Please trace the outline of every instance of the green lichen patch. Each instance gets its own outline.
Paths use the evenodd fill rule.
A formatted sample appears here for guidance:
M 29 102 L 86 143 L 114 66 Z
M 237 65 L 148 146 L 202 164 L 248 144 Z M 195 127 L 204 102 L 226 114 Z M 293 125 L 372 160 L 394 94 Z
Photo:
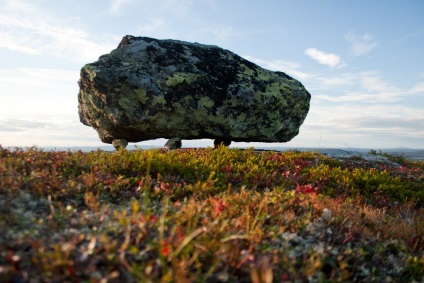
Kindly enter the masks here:
M 255 75 L 255 71 L 248 67 L 244 64 L 241 64 L 240 67 L 242 71 L 241 77 L 247 76 L 252 77 Z
M 266 82 L 271 80 L 273 79 L 280 78 L 273 72 L 269 71 L 262 68 L 257 68 L 257 75 L 259 79 Z
M 125 109 L 130 110 L 136 107 L 140 104 L 145 104 L 149 99 L 149 98 L 144 90 L 140 89 L 136 89 L 131 92 L 129 92 L 124 95 L 120 98 L 118 102 L 121 107 Z
M 208 97 L 206 96 L 203 97 L 202 96 L 198 102 L 198 105 L 201 107 L 207 108 L 208 109 L 213 107 L 214 105 L 214 101 Z
M 164 97 L 165 96 L 160 95 L 158 96 L 153 96 L 152 99 L 152 105 L 156 107 L 161 106 L 162 106 L 166 105 L 166 101 Z
M 181 84 L 191 84 L 196 81 L 197 81 L 200 76 L 200 75 L 193 73 L 189 73 L 177 72 L 167 79 L 166 84 L 169 87 L 174 87 Z

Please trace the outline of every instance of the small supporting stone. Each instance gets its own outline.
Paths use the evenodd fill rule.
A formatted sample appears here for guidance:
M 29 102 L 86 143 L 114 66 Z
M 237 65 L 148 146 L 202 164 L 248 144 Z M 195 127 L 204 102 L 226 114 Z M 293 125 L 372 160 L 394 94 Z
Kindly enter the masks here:
M 169 150 L 180 149 L 182 146 L 181 138 L 175 137 L 170 139 L 166 142 L 166 143 L 164 147 Z
M 124 139 L 114 139 L 112 142 L 112 144 L 116 150 L 125 149 L 128 144 L 128 141 Z
M 231 144 L 231 140 L 225 139 L 215 139 L 214 142 L 214 147 L 215 149 L 222 145 L 227 147 Z

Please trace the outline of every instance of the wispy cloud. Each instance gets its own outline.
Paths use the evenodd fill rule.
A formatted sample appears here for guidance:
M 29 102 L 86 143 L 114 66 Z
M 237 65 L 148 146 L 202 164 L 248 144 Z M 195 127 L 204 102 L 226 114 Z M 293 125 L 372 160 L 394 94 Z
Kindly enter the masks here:
M 53 146 L 73 146 L 102 145 L 95 132 L 92 128 L 82 125 L 79 121 L 72 119 L 64 119 L 62 115 L 55 117 L 51 117 L 48 119 L 39 119 L 23 118 L 19 119 L 0 117 L 0 136 L 1 134 L 0 144 L 4 146 L 30 146 L 34 145 Z
M 424 119 L 422 118 L 421 109 L 413 108 L 395 104 L 358 104 L 353 102 L 334 104 L 317 103 L 313 96 L 311 109 L 303 127 L 304 134 L 311 137 L 311 141 L 315 135 L 315 143 L 327 147 L 344 147 L 344 145 L 353 145 L 366 148 L 373 147 L 380 148 L 398 146 L 407 146 L 414 147 L 414 141 L 422 140 L 424 132 Z M 374 144 L 369 143 L 374 140 Z
M 74 119 L 78 117 L 78 99 L 77 101 L 78 87 L 77 82 L 79 78 L 79 70 L 36 68 L 26 68 L 0 69 L 0 116 L 4 116 L 10 119 L 40 119 L 40 117 L 53 116 L 57 116 L 70 117 Z M 5 137 L 0 134 L 2 140 Z
M 162 5 L 158 7 L 160 12 L 163 9 L 165 9 L 172 15 L 177 19 L 181 19 L 181 18 L 186 16 L 192 11 L 194 0 L 177 0 L 179 1 L 171 0 L 164 0 L 163 2 L 162 0 Z M 153 1 L 154 5 L 155 5 L 159 4 L 155 1 L 154 2 Z
M 128 5 L 132 3 L 134 1 L 132 0 L 112 0 L 112 2 L 109 9 L 109 12 L 113 14 L 119 14 L 122 10 L 125 5 Z
M 137 30 L 140 34 L 145 35 L 151 35 L 156 34 L 157 36 L 157 31 L 160 30 L 164 29 L 164 27 L 166 23 L 164 19 L 162 18 L 153 18 L 155 19 L 151 19 L 148 23 L 144 24 L 141 24 L 137 26 Z
M 414 93 L 421 94 L 424 96 L 424 80 L 423 82 L 419 82 L 414 85 L 410 90 L 410 92 Z
M 311 87 L 315 90 L 321 91 L 321 90 L 338 88 L 341 89 L 344 87 L 352 87 L 356 83 L 358 75 L 353 73 L 344 73 L 334 76 L 321 76 L 317 75 L 313 76 L 312 81 Z
M 403 44 L 410 40 L 414 40 L 412 39 L 417 38 L 421 39 L 423 37 L 424 31 L 424 26 L 422 26 L 410 32 L 405 34 L 397 39 L 392 43 L 397 44 Z
M 208 33 L 212 34 L 213 38 L 220 42 L 225 41 L 230 38 L 235 38 L 233 37 L 238 36 L 242 33 L 240 32 L 235 30 L 233 27 L 229 26 L 220 26 L 218 27 L 205 29 L 206 33 Z
M 358 35 L 351 31 L 352 32 L 348 32 L 345 36 L 345 38 L 351 45 L 351 54 L 354 56 L 359 56 L 365 54 L 369 52 L 377 46 L 377 43 L 373 37 L 373 36 L 367 33 L 362 35 Z
M 301 66 L 300 64 L 296 62 L 292 62 L 281 60 L 267 61 L 259 59 L 249 56 L 242 56 L 246 59 L 251 61 L 264 68 L 274 71 L 281 71 L 299 79 L 306 79 L 312 76 L 308 73 L 300 70 Z
M 23 68 L 7 69 L 0 69 L 0 89 L 6 85 L 10 86 L 15 84 L 15 88 L 20 85 L 31 86 L 44 86 L 51 85 L 54 83 L 70 83 L 75 84 L 79 77 L 79 73 L 78 71 L 59 69 L 35 68 L 21 67 Z
M 139 0 L 135 3 L 143 7 L 144 12 L 142 18 L 145 19 L 163 18 L 169 21 L 179 20 L 186 17 L 191 17 L 195 16 L 190 14 L 193 12 L 193 6 L 194 0 L 163 0 L 157 1 L 143 0 Z M 114 0 L 117 2 L 130 1 L 128 0 Z
M 37 55 L 41 54 L 41 51 L 36 48 L 30 47 L 31 43 L 31 39 L 29 38 L 17 38 L 16 34 L 14 34 L 6 32 L 0 32 L 1 37 L 0 42 L 0 48 L 5 48 L 13 51 L 17 51 L 23 53 L 31 55 Z
M 140 21 L 136 28 L 137 33 L 144 36 L 151 36 L 157 38 L 173 38 L 188 39 L 193 32 L 192 25 L 188 28 L 184 26 L 184 23 L 193 21 L 197 17 L 192 12 L 193 0 L 180 0 L 178 1 L 170 0 L 152 1 L 143 0 L 137 1 L 137 5 L 140 5 L 144 11 L 148 11 L 148 13 L 143 13 L 142 17 L 140 17 Z
M 20 132 L 25 131 L 29 129 L 35 130 L 40 129 L 46 126 L 46 123 L 44 122 L 35 121 L 31 120 L 15 119 L 0 119 L 1 123 L 0 124 L 0 132 Z
M 50 13 L 45 12 L 29 2 L 20 0 L 7 1 L 0 13 L 0 43 L 0 47 L 32 55 L 52 54 L 57 57 L 66 58 L 79 62 L 85 62 L 96 59 L 102 54 L 109 52 L 116 47 L 116 42 L 112 45 L 109 39 L 95 37 L 83 30 L 74 28 L 75 25 L 73 21 L 56 17 Z
M 424 82 L 419 82 L 408 88 L 402 88 L 390 83 L 386 80 L 377 72 L 363 72 L 357 73 L 346 74 L 335 78 L 329 77 L 325 78 L 319 77 L 314 78 L 312 84 L 317 92 L 318 94 L 314 96 L 315 99 L 325 101 L 336 103 L 342 103 L 353 102 L 365 104 L 384 103 L 391 103 L 398 102 L 416 95 L 424 94 Z M 338 95 L 319 94 L 324 90 L 328 90 L 329 89 L 333 89 L 333 93 L 337 93 Z M 337 92 L 335 91 L 337 87 Z
M 305 54 L 307 55 L 314 60 L 321 64 L 331 66 L 329 67 L 334 67 L 341 66 L 343 63 L 342 59 L 338 55 L 321 51 L 315 48 L 309 48 L 305 50 Z
M 422 129 L 419 133 L 424 133 L 424 118 L 418 117 L 409 117 L 405 118 L 399 117 L 394 117 L 372 116 L 366 117 L 361 117 L 351 120 L 350 123 L 353 129 L 359 126 L 363 129 L 373 129 L 381 131 L 400 131 L 404 133 L 406 132 L 415 131 L 418 129 Z

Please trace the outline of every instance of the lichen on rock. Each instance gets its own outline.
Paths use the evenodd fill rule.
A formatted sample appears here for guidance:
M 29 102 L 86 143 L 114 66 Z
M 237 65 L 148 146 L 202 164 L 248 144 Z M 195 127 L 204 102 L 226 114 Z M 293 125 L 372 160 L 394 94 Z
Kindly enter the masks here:
M 221 141 L 268 142 L 286 142 L 296 136 L 309 110 L 310 94 L 300 82 L 282 72 L 275 72 L 264 69 L 230 51 L 215 46 L 172 40 L 161 40 L 145 37 L 125 36 L 117 48 L 110 53 L 100 57 L 98 61 L 86 65 L 81 69 L 80 88 L 78 98 L 80 119 L 83 124 L 93 127 L 103 142 L 110 143 L 114 140 L 124 140 L 132 142 L 161 138 L 201 139 L 208 138 Z
M 128 144 L 128 142 L 124 139 L 114 139 L 112 142 L 112 144 L 116 150 L 118 150 L 125 149 Z

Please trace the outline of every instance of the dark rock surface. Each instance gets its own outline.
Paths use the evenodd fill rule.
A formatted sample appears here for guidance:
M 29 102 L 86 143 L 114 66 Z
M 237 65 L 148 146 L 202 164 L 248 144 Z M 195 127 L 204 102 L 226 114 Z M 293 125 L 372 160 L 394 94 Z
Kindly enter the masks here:
M 164 146 L 165 148 L 169 150 L 180 149 L 182 146 L 182 142 L 180 138 L 172 138 L 168 140 Z
M 309 110 L 310 95 L 300 82 L 281 72 L 275 72 L 264 69 L 227 50 L 215 46 L 171 40 L 161 40 L 144 37 L 125 36 L 117 48 L 110 53 L 100 57 L 98 61 L 86 65 L 81 69 L 80 88 L 78 97 L 80 121 L 84 124 L 94 128 L 103 142 L 110 143 L 117 139 L 133 142 L 161 138 L 201 139 L 208 138 L 220 141 L 269 142 L 286 142 L 296 136 Z

